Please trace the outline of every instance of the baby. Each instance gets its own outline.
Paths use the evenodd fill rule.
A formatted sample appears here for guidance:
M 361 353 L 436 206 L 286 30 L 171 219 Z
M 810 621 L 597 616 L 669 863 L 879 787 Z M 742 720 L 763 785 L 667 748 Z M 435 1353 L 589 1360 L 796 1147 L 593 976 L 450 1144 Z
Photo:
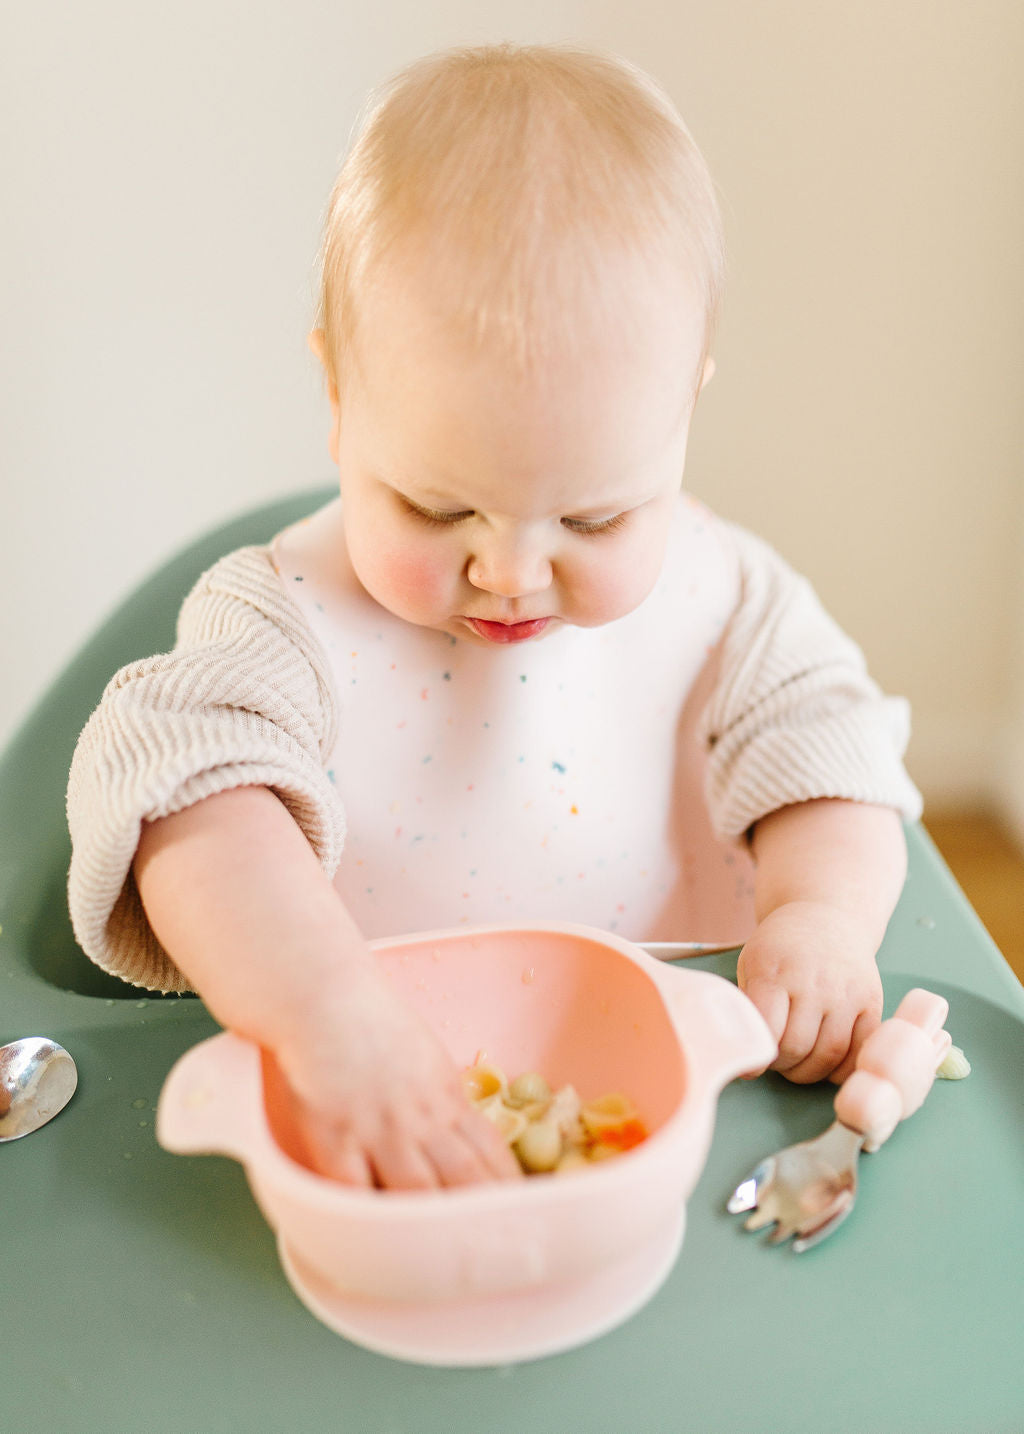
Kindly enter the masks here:
M 199 991 L 216 1019 L 263 1047 L 312 1167 L 345 1183 L 426 1189 L 516 1175 L 519 1168 L 492 1126 L 467 1105 L 450 1055 L 378 970 L 368 939 L 471 922 L 578 920 L 642 940 L 721 939 L 743 943 L 738 979 L 780 1042 L 775 1068 L 797 1082 L 844 1077 L 882 1012 L 876 954 L 906 874 L 901 818 L 918 815 L 920 800 L 900 761 L 908 733 L 905 703 L 883 697 L 807 585 L 758 539 L 718 519 L 680 490 L 690 426 L 710 359 L 723 267 L 719 216 L 706 166 L 670 102 L 644 75 L 622 62 L 565 48 L 501 46 L 434 56 L 406 70 L 384 92 L 341 171 L 325 223 L 321 317 L 310 341 L 325 370 L 340 498 L 266 547 L 232 553 L 203 577 L 181 610 L 177 648 L 116 675 L 80 740 L 70 778 L 71 906 L 78 940 L 97 963 L 148 989 Z

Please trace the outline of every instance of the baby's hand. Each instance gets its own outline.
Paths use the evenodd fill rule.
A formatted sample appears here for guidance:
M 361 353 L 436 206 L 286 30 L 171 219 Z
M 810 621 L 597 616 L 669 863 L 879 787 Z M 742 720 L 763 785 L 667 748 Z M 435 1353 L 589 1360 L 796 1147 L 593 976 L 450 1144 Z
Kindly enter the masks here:
M 738 983 L 763 1016 L 780 1046 L 772 1067 L 794 1082 L 807 1083 L 829 1077 L 838 1084 L 852 1071 L 860 1045 L 881 1021 L 882 989 L 872 944 L 848 913 L 822 903 L 796 902 L 778 907 L 765 918 L 741 952 L 738 967 Z
M 380 973 L 368 966 L 346 974 L 343 990 L 326 998 L 316 1026 L 287 1048 L 271 1053 L 283 1085 L 288 1120 L 304 1160 L 314 1170 L 346 1184 L 404 1189 L 427 1189 L 522 1176 L 519 1164 L 495 1126 L 468 1104 L 457 1069 L 433 1031 L 398 997 Z

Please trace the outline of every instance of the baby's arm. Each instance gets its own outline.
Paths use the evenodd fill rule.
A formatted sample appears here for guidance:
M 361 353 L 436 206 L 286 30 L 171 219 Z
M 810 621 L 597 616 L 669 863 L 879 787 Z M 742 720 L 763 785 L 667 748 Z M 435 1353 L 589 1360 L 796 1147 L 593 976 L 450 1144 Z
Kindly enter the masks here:
M 494 1126 L 466 1104 L 456 1067 L 438 1039 L 390 986 L 296 823 L 271 790 L 251 786 L 225 791 L 144 827 L 134 865 L 136 881 L 150 922 L 160 941 L 221 1023 L 262 1046 L 275 1060 L 295 1103 L 291 1114 L 312 1168 L 344 1182 L 404 1188 L 430 1188 L 519 1175 L 519 1166 Z
M 851 1071 L 861 1043 L 881 1021 L 882 989 L 875 958 L 906 875 L 906 846 L 899 814 L 889 809 L 850 801 L 816 800 L 783 808 L 758 821 L 753 832 L 757 929 L 740 954 L 738 982 L 767 1021 L 781 1048 L 773 1067 L 795 1082 L 810 1082 L 829 1076 L 840 1082 Z

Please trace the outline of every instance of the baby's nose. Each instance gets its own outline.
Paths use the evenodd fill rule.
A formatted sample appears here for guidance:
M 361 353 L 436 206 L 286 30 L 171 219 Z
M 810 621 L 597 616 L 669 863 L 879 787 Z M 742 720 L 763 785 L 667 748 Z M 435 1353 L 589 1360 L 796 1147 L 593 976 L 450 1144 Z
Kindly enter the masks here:
M 529 542 L 495 541 L 479 547 L 470 559 L 467 568 L 467 576 L 470 583 L 479 589 L 507 598 L 520 598 L 546 590 L 552 582 L 552 568 L 549 556 L 538 546 Z

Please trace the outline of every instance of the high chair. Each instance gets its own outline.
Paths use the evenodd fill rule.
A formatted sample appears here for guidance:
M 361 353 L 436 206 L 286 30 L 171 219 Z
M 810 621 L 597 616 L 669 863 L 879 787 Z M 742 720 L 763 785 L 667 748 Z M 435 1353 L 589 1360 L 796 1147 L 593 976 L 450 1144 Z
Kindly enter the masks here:
M 680 1260 L 656 1298 L 620 1329 L 578 1350 L 517 1368 L 428 1371 L 365 1352 L 326 1329 L 293 1297 L 239 1166 L 218 1157 L 173 1157 L 155 1143 L 154 1113 L 165 1076 L 182 1053 L 218 1029 L 200 1000 L 142 993 L 92 967 L 75 943 L 66 911 L 67 836 L 63 800 L 74 742 L 113 671 L 129 660 L 171 646 L 179 603 L 202 571 L 234 546 L 262 541 L 330 496 L 320 489 L 256 509 L 190 544 L 123 602 L 62 673 L 0 757 L 0 1043 L 35 1034 L 59 1040 L 78 1062 L 79 1089 L 66 1109 L 40 1131 L 0 1148 L 5 1371 L 0 1392 L 0 1427 L 13 1430 L 44 1424 L 69 1434 L 116 1429 L 229 1431 L 327 1428 L 504 1431 L 776 1431 L 956 1429 L 962 1433 L 1021 1427 L 1019 1193 L 1024 1184 L 1020 1071 L 1024 1054 L 1024 995 L 920 826 L 909 828 L 910 876 L 879 956 L 889 1014 L 909 989 L 923 984 L 949 999 L 948 1030 L 974 1066 L 968 1080 L 936 1084 L 925 1107 L 862 1165 L 862 1204 L 832 1239 L 792 1260 L 739 1230 L 725 1209 L 730 1191 L 763 1152 L 818 1133 L 829 1118 L 834 1088 L 793 1086 L 773 1075 L 728 1086 L 721 1097 L 711 1155 L 688 1207 L 688 1234 Z M 735 979 L 736 951 L 694 958 L 695 967 Z

